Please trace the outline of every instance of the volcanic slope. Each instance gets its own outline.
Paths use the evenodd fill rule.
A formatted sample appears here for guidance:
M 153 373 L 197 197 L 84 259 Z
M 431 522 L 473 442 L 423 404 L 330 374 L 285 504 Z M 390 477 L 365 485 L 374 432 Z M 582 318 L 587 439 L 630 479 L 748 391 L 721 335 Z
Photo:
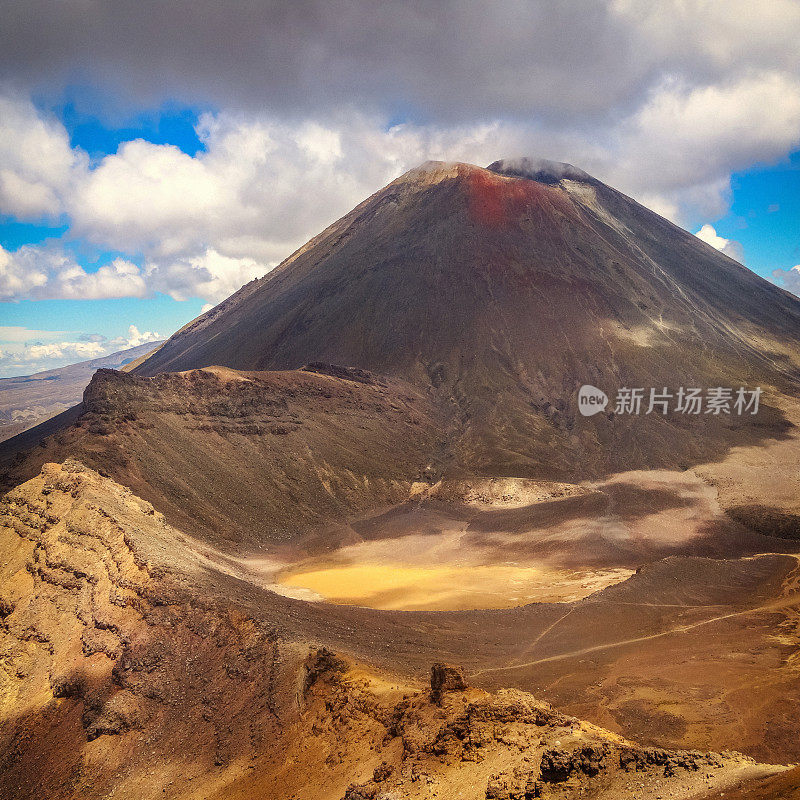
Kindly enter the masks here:
M 44 462 L 74 457 L 112 477 L 158 507 L 174 524 L 223 548 L 247 550 L 276 549 L 305 533 L 369 510 L 407 501 L 415 482 L 423 481 L 441 443 L 435 410 L 420 391 L 398 380 L 383 380 L 363 371 L 319 366 L 300 371 L 240 372 L 221 367 L 144 377 L 101 369 L 87 388 L 75 423 L 39 443 L 11 474 L 12 483 L 38 471 Z
M 578 386 L 588 382 L 612 394 L 621 387 L 762 386 L 767 392 L 759 422 L 777 430 L 786 425 L 780 399 L 796 391 L 800 356 L 800 301 L 629 198 L 572 167 L 524 161 L 495 163 L 488 170 L 466 164 L 430 162 L 403 175 L 316 237 L 264 278 L 253 282 L 173 336 L 135 371 L 143 375 L 218 365 L 244 370 L 295 369 L 315 360 L 361 368 L 424 386 L 451 412 L 452 467 L 470 473 L 540 477 L 598 475 L 610 470 L 679 466 L 715 457 L 732 445 L 760 438 L 751 423 L 734 430 L 716 418 L 653 414 L 633 420 L 606 412 L 588 420 L 576 415 Z

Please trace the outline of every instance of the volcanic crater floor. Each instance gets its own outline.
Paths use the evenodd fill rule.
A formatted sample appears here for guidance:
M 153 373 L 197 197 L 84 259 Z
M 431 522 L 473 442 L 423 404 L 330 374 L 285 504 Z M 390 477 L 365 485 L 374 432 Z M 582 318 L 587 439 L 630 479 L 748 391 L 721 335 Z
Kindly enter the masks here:
M 146 500 L 75 461 L 45 465 L 40 476 L 14 489 L 3 499 L 0 613 L 2 775 L 18 797 L 102 797 L 115 787 L 119 797 L 198 797 L 355 798 L 378 796 L 384 785 L 409 797 L 514 798 L 536 790 L 567 798 L 588 790 L 599 797 L 693 797 L 776 775 L 800 757 L 795 729 L 800 703 L 800 566 L 789 539 L 784 553 L 766 551 L 767 536 L 734 537 L 738 524 L 717 517 L 717 491 L 696 473 L 622 474 L 597 484 L 557 485 L 495 479 L 419 490 L 408 503 L 350 521 L 335 552 L 322 555 L 318 538 L 296 545 L 299 565 L 352 556 L 353 548 L 387 548 L 396 555 L 411 538 L 419 561 L 438 548 L 443 571 L 456 543 L 470 542 L 473 568 L 507 568 L 509 548 L 530 568 L 537 563 L 565 573 L 626 572 L 626 577 L 576 599 L 479 610 L 393 611 L 281 597 L 268 589 L 285 568 L 285 553 L 257 556 L 225 554 L 173 527 Z M 434 663 L 458 664 L 470 690 L 439 706 L 422 687 Z M 687 756 L 631 747 L 630 739 L 646 747 L 716 751 Z M 593 543 L 592 557 L 576 563 L 569 543 Z M 329 647 L 322 666 L 305 656 Z M 308 769 L 323 776 L 310 794 Z M 409 604 L 414 592 L 398 591 L 396 601 Z
M 512 608 L 534 603 L 573 603 L 628 579 L 643 564 L 676 554 L 719 558 L 769 552 L 772 544 L 759 534 L 745 533 L 724 515 L 717 501 L 717 491 L 696 473 L 665 471 L 626 472 L 602 481 L 574 484 L 504 478 L 446 481 L 416 489 L 408 501 L 301 539 L 293 548 L 279 548 L 267 556 L 204 551 L 214 567 L 285 596 L 310 601 L 387 610 L 449 611 Z M 786 552 L 795 548 L 792 543 L 777 543 Z

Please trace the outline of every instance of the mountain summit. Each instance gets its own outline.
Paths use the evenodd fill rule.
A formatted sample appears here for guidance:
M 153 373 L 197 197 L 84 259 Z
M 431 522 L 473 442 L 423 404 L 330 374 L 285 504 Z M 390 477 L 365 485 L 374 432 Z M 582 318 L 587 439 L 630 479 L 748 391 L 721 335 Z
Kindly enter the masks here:
M 775 386 L 779 392 L 797 385 L 800 363 L 800 301 L 641 205 L 569 164 L 529 159 L 497 161 L 486 169 L 463 163 L 428 162 L 401 176 L 318 235 L 262 279 L 252 282 L 177 333 L 136 371 L 140 376 L 217 365 L 244 370 L 296 369 L 313 361 L 346 365 L 410 381 L 427 388 L 450 409 L 458 461 L 465 469 L 504 474 L 571 472 L 577 468 L 601 471 L 612 466 L 669 466 L 715 450 L 719 443 L 714 421 L 641 417 L 634 427 L 608 409 L 588 422 L 576 416 L 578 387 L 588 383 L 611 394 L 621 387 Z
M 595 181 L 592 176 L 569 163 L 557 162 L 545 159 L 537 159 L 526 157 L 512 159 L 501 159 L 490 164 L 487 169 L 498 174 L 513 177 L 527 178 L 543 183 L 557 183 L 563 179 L 567 179 L 575 181 Z

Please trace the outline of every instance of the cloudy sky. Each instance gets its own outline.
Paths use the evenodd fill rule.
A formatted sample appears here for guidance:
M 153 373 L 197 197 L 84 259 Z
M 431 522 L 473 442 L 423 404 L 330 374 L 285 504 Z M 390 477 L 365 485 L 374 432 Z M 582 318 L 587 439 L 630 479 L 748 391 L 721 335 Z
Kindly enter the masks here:
M 487 164 L 499 158 L 529 155 L 573 163 L 632 196 L 784 287 L 800 293 L 800 3 L 793 1 L 634 0 L 535 2 L 405 2 L 146 0 L 0 0 L 0 375 L 26 374 L 165 336 L 251 279 L 262 275 L 315 233 L 402 172 L 429 158 Z

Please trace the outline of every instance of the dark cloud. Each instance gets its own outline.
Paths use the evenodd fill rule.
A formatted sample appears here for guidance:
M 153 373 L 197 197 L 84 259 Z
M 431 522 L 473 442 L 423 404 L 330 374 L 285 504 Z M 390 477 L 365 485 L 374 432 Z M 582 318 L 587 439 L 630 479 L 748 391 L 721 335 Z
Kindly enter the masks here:
M 302 1 L 136 0 L 4 0 L 0 5 L 0 78 L 19 84 L 22 89 L 54 93 L 73 83 L 100 87 L 124 104 L 150 105 L 169 99 L 290 115 L 316 114 L 350 105 L 391 115 L 407 111 L 422 119 L 532 116 L 569 120 L 630 110 L 661 74 L 690 75 L 695 80 L 723 73 L 730 68 L 726 47 L 734 50 L 742 67 L 754 68 L 792 59 L 791 7 L 782 15 L 775 13 L 783 2 L 773 0 L 773 11 L 740 33 L 748 48 L 716 20 L 720 14 L 705 3 L 686 16 L 691 3 L 600 2 L 577 0 L 526 2 L 374 2 L 347 0 Z M 720 4 L 725 15 L 741 15 L 737 5 Z
M 28 220 L 69 220 L 69 237 L 125 256 L 89 273 L 56 244 L 0 251 L 0 295 L 10 298 L 147 296 L 154 291 L 215 302 L 267 268 L 401 172 L 431 158 L 480 164 L 529 155 L 500 168 L 550 174 L 573 168 L 539 162 L 539 157 L 568 161 L 674 220 L 699 224 L 720 217 L 730 200 L 730 174 L 781 159 L 800 145 L 800 2 L 779 0 L 755 6 L 751 0 L 515 0 L 471 1 L 275 0 L 0 0 L 0 213 Z M 66 98 L 105 123 L 168 101 L 199 106 L 198 135 L 204 147 L 194 155 L 139 139 L 121 142 L 115 152 L 94 159 L 74 144 L 57 108 Z M 714 246 L 736 248 L 712 230 Z

